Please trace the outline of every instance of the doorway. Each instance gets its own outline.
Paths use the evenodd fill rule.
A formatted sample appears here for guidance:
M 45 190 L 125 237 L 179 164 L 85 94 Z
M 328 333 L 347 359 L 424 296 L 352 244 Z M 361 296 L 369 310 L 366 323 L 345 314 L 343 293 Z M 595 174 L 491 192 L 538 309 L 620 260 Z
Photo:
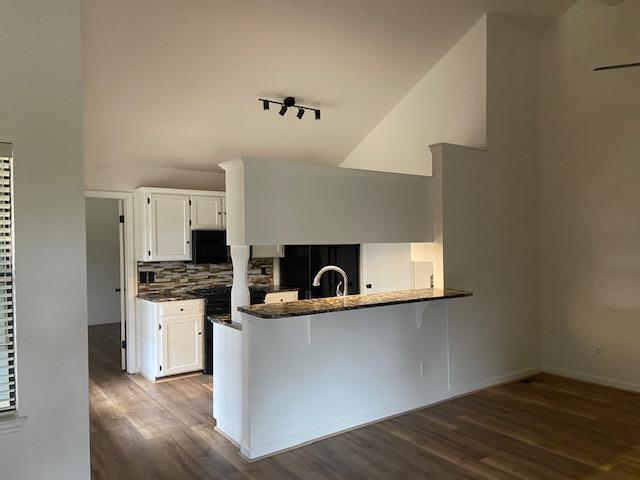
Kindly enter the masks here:
M 126 333 L 125 288 L 123 208 L 123 201 L 118 199 L 87 197 L 86 202 L 86 242 L 87 264 L 87 308 L 89 329 L 96 332 L 119 330 L 120 334 L 117 343 L 109 347 L 120 349 L 120 358 L 121 370 L 126 370 Z
M 87 299 L 88 325 L 91 333 L 101 338 L 107 351 L 117 349 L 118 367 L 128 373 L 137 373 L 139 364 L 136 329 L 135 306 L 135 298 L 137 291 L 135 279 L 136 269 L 134 250 L 133 215 L 133 194 L 126 192 L 94 191 L 85 191 L 86 208 Z

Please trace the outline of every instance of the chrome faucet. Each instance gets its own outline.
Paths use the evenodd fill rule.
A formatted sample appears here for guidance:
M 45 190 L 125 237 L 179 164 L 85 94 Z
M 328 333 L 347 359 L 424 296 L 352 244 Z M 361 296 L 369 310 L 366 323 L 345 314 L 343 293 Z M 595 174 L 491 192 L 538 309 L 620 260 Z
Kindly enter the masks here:
M 336 296 L 347 296 L 347 275 L 345 271 L 339 267 L 331 265 L 329 265 L 320 269 L 316 275 L 313 281 L 312 286 L 320 286 L 320 279 L 323 274 L 328 271 L 333 271 L 337 272 L 342 275 L 343 279 L 338 285 L 336 289 Z M 343 293 L 340 292 L 340 285 L 343 284 Z

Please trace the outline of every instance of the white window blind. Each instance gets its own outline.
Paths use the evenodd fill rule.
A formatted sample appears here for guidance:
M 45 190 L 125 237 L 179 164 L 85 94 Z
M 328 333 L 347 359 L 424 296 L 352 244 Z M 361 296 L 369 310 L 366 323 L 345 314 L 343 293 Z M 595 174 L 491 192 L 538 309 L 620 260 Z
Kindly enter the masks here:
M 12 159 L 5 149 L 0 149 L 0 412 L 16 409 L 16 389 L 15 366 L 14 331 L 13 296 L 13 242 L 12 199 Z

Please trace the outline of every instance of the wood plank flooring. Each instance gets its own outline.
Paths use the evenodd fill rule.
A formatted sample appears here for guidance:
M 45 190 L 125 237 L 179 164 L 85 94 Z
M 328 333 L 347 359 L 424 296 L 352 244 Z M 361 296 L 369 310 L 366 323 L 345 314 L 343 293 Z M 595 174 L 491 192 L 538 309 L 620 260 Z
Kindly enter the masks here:
M 91 465 L 93 480 L 185 479 L 272 480 L 281 479 L 338 480 L 437 479 L 555 480 L 566 479 L 612 480 L 640 479 L 640 395 L 543 374 L 532 378 L 530 382 L 515 382 L 451 401 L 317 442 L 311 445 L 253 463 L 245 462 L 232 445 L 213 429 L 211 376 L 200 376 L 157 384 L 119 371 L 119 325 L 104 325 L 89 328 L 90 358 Z

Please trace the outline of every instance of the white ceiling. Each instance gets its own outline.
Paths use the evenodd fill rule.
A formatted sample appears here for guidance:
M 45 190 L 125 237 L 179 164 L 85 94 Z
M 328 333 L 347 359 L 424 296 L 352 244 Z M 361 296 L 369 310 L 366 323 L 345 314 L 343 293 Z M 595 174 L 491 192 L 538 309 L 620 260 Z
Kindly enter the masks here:
M 575 0 L 133 0 L 83 0 L 83 51 L 85 94 L 85 154 L 87 163 L 113 163 L 217 170 L 217 163 L 242 154 L 338 165 L 377 123 L 434 64 L 486 11 L 504 13 L 531 29 L 542 30 L 569 7 Z M 286 95 L 294 95 L 301 104 L 321 107 L 323 119 L 318 122 L 309 115 L 298 121 L 293 110 L 283 119 L 273 109 L 264 113 L 257 97 L 281 98 Z

